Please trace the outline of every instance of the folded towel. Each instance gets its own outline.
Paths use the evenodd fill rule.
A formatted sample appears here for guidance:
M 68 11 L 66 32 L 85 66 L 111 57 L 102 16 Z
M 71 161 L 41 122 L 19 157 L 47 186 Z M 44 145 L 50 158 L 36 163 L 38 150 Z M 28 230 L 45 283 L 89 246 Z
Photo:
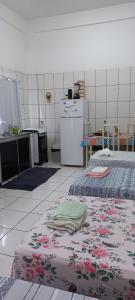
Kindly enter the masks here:
M 99 173 L 95 172 L 96 173 L 89 171 L 91 172 L 89 172 L 85 175 L 88 176 L 95 178 L 102 178 L 106 176 L 111 172 L 111 168 L 108 168 L 104 173 L 100 173 L 99 171 Z
M 86 213 L 85 215 L 79 218 L 80 219 L 72 220 L 62 220 L 56 219 L 58 220 L 53 220 L 51 219 L 48 223 L 48 227 L 54 229 L 58 230 L 67 231 L 71 234 L 75 232 L 80 229 L 86 217 Z
M 77 219 L 84 215 L 86 211 L 87 207 L 86 204 L 80 202 L 72 201 L 67 201 L 65 202 L 58 207 L 52 216 L 52 219 L 65 219 L 63 220 L 70 219 Z
M 83 203 L 77 202 L 65 202 L 59 206 L 48 222 L 48 227 L 51 228 L 61 230 L 65 230 L 69 232 L 70 233 L 72 233 L 76 231 L 80 228 L 84 221 L 86 217 L 87 210 L 87 206 Z

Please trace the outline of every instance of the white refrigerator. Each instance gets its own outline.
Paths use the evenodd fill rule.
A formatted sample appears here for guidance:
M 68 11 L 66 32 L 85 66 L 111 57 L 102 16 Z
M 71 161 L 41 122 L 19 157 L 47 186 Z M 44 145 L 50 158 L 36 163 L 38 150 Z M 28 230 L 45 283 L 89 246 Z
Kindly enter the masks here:
M 62 100 L 60 105 L 61 105 L 60 129 L 60 133 L 61 155 L 61 163 L 62 165 L 66 165 L 83 166 L 84 162 L 83 155 L 83 149 L 84 148 L 80 147 L 81 139 L 83 138 L 84 130 L 84 121 L 87 120 L 88 111 L 87 102 L 86 100 L 74 99 L 70 100 Z

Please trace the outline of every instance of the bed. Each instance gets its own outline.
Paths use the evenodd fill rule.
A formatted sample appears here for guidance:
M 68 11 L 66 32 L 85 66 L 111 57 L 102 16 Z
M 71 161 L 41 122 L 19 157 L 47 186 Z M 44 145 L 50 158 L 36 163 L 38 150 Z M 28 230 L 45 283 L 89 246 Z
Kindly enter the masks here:
M 130 201 L 118 199 L 107 199 L 91 197 L 81 197 L 69 196 L 60 199 L 57 204 L 58 205 L 64 201 L 82 201 L 87 204 L 88 212 L 87 218 L 83 226 L 78 232 L 73 235 L 65 232 L 56 231 L 48 228 L 46 223 L 50 215 L 56 207 L 51 207 L 40 220 L 25 237 L 24 241 L 20 245 L 16 251 L 12 271 L 12 277 L 57 288 L 105 300 L 119 300 L 135 299 L 135 254 L 134 250 L 135 240 L 135 202 L 131 200 Z
M 100 150 L 91 156 L 89 163 L 89 165 L 100 166 L 116 167 L 127 168 L 135 168 L 135 152 L 121 151 L 111 151 L 112 156 L 106 157 L 108 156 L 102 155 L 101 156 L 102 150 L 100 152 Z
M 127 168 L 111 168 L 111 171 L 106 177 L 102 178 L 93 178 L 85 175 L 94 167 L 90 166 L 92 167 L 87 167 L 86 169 L 80 177 L 72 184 L 71 185 L 69 191 L 69 195 L 84 196 L 90 196 L 103 197 L 107 198 L 107 197 L 131 199 L 135 200 L 135 169 Z
M 73 294 L 73 293 L 60 290 L 52 288 L 47 286 L 43 286 L 38 284 L 33 284 L 30 282 L 25 281 L 21 280 L 16 280 L 16 279 L 0 277 L 0 299 L 3 300 L 94 300 L 91 298 L 85 297 L 82 295 Z

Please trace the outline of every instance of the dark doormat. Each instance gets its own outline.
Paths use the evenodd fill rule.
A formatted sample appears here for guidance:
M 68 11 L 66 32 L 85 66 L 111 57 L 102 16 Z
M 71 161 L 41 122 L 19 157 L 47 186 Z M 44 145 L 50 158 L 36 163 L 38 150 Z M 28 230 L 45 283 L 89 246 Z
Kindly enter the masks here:
M 44 183 L 60 169 L 58 168 L 47 168 L 39 167 L 35 167 L 26 171 L 18 177 L 1 186 L 0 187 L 3 188 L 12 189 L 16 189 L 30 191 L 34 190 L 35 188 Z

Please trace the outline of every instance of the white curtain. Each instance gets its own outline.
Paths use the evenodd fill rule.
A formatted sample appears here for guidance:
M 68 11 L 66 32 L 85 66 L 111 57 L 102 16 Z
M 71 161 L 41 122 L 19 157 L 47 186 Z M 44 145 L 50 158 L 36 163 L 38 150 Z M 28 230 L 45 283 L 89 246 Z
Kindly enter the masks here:
M 7 131 L 10 125 L 11 126 L 16 126 L 20 127 L 20 116 L 19 101 L 18 96 L 17 81 L 15 80 L 9 80 L 5 78 L 1 78 L 0 81 L 0 122 L 4 128 L 3 131 Z

